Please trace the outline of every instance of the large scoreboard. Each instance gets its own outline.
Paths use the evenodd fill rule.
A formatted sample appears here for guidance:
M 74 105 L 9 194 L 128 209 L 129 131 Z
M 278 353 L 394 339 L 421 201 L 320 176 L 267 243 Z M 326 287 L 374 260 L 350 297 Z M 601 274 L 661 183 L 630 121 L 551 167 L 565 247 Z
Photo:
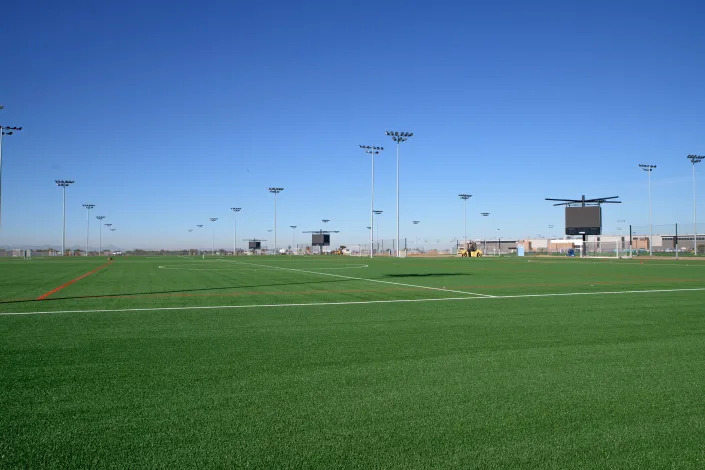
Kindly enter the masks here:
M 312 234 L 312 245 L 315 246 L 329 246 L 330 244 L 330 234 L 326 234 L 314 233 L 316 234 Z
M 595 206 L 573 207 L 567 206 L 565 209 L 565 231 L 566 235 L 600 235 L 602 222 L 600 206 Z

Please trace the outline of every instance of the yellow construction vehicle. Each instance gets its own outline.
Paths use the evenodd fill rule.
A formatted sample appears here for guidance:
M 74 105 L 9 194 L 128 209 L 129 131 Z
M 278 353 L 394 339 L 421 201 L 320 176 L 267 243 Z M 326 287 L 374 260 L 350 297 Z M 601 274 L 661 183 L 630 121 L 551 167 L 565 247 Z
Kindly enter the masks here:
M 457 249 L 457 256 L 466 257 L 482 257 L 482 251 L 478 248 L 476 243 L 473 241 L 468 241 L 463 243 L 459 243 Z

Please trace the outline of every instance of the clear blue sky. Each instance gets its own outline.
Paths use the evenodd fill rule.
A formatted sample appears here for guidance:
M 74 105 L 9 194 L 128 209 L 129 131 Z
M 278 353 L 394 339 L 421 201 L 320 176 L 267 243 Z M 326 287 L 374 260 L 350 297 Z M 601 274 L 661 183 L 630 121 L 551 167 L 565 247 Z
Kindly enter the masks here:
M 376 207 L 383 210 L 380 236 L 393 238 L 395 226 L 395 158 L 393 142 L 383 134 L 386 129 L 414 132 L 415 136 L 401 147 L 401 236 L 440 240 L 442 245 L 463 234 L 463 205 L 457 193 L 474 194 L 468 203 L 468 236 L 479 238 L 497 233 L 514 238 L 561 233 L 564 212 L 542 199 L 546 197 L 621 196 L 624 204 L 604 206 L 604 231 L 614 232 L 618 218 L 634 224 L 648 224 L 647 175 L 636 167 L 639 162 L 659 165 L 652 177 L 654 223 L 692 222 L 692 172 L 686 154 L 705 154 L 705 2 L 598 1 L 404 2 L 13 2 L 3 5 L 0 72 L 0 121 L 5 125 L 23 125 L 24 132 L 6 138 L 3 146 L 2 227 L 0 245 L 61 245 L 61 193 L 54 179 L 75 179 L 68 191 L 68 246 L 84 245 L 86 213 L 81 204 L 90 203 L 118 229 L 103 241 L 124 248 L 210 247 L 210 234 L 186 231 L 217 216 L 216 245 L 229 248 L 232 242 L 232 206 L 243 207 L 238 217 L 238 238 L 272 238 L 273 200 L 266 187 L 284 186 L 278 200 L 279 245 L 289 244 L 292 224 L 304 230 L 321 229 L 321 218 L 330 218 L 329 228 L 340 230 L 333 243 L 352 244 L 366 240 L 369 221 L 370 161 L 357 145 L 382 145 L 386 149 L 376 161 Z M 705 164 L 698 175 L 700 220 L 705 219 Z

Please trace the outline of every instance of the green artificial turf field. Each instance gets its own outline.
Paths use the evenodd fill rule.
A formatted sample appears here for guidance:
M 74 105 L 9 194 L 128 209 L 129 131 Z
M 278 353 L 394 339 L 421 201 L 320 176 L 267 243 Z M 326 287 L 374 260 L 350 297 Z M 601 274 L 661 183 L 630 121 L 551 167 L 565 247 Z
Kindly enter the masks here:
M 692 260 L 593 260 L 538 258 L 371 259 L 350 257 L 247 257 L 207 259 L 190 257 L 118 258 L 109 264 L 105 258 L 0 259 L 0 467 L 342 467 L 655 468 L 704 468 L 705 459 L 705 263 Z

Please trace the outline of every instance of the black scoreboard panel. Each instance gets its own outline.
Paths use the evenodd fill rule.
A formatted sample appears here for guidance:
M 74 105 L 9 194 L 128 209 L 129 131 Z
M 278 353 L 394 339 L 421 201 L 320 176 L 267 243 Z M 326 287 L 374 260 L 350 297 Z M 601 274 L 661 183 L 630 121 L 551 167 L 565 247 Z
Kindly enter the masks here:
M 256 249 L 261 249 L 261 242 L 259 241 L 249 241 L 249 249 L 253 250 Z
M 330 234 L 313 234 L 312 237 L 312 245 L 315 246 L 329 246 L 330 244 Z
M 601 207 L 597 206 L 587 206 L 585 207 L 566 207 L 565 212 L 565 231 L 566 235 L 578 235 L 583 233 L 586 235 L 601 235 Z

